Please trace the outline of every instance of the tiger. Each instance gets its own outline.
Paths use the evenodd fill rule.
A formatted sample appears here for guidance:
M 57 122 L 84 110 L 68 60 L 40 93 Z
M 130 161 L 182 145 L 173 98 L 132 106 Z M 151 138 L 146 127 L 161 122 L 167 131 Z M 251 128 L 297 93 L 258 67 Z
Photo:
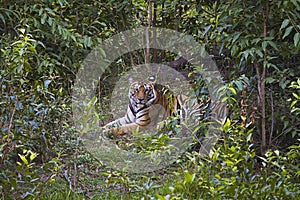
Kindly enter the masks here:
M 131 82 L 129 89 L 129 101 L 127 109 L 125 116 L 118 119 L 107 124 L 103 128 L 105 132 L 109 132 L 114 134 L 121 135 L 129 133 L 138 130 L 142 129 L 149 125 L 151 121 L 150 112 L 150 108 L 154 105 L 160 105 L 164 109 L 164 113 L 166 117 L 179 116 L 182 118 L 186 117 L 186 113 L 182 109 L 185 104 L 188 97 L 182 94 L 177 95 L 173 94 L 165 87 L 154 82 L 149 80 L 150 81 L 137 81 Z M 196 113 L 200 110 L 203 110 L 203 104 L 195 103 L 189 111 Z M 202 115 L 203 115 L 203 111 L 197 114 Z

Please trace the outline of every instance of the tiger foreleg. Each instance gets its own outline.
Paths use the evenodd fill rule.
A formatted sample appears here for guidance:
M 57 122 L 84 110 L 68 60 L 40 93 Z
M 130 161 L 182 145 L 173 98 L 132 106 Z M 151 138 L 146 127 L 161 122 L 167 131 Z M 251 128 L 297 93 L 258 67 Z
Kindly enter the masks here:
M 104 133 L 111 133 L 115 135 L 122 135 L 131 133 L 136 132 L 142 129 L 143 129 L 144 126 L 142 126 L 136 123 L 129 123 L 131 124 L 126 124 L 119 127 L 111 127 L 107 126 L 107 125 L 103 127 L 104 129 Z
M 122 131 L 122 126 L 124 119 L 122 118 L 120 118 L 116 120 L 109 123 L 102 127 L 103 132 L 106 133 L 111 133 L 117 135 L 122 135 L 126 133 Z
M 104 126 L 104 131 L 102 132 L 106 133 L 110 133 L 116 135 L 122 135 L 126 134 L 126 131 L 125 133 L 123 129 L 122 131 L 122 127 L 109 128 L 105 127 Z

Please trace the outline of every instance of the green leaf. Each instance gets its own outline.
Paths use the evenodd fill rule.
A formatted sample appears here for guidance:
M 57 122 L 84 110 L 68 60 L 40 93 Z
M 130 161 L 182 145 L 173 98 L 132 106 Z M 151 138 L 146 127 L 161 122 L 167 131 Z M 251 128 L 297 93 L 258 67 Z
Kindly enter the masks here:
M 266 83 L 272 83 L 276 81 L 277 80 L 272 77 L 267 77 L 265 80 Z
M 67 6 L 67 2 L 64 0 L 58 0 L 58 1 L 60 5 L 60 6 L 64 6 L 66 4 Z
M 49 85 L 52 81 L 50 80 L 45 80 L 44 82 L 44 86 L 47 90 Z
M 70 36 L 73 41 L 76 42 L 77 42 L 76 37 L 73 35 Z
M 47 21 L 50 26 L 52 26 L 53 21 L 51 17 L 49 17 Z
M 263 51 L 267 52 L 266 51 L 266 48 L 268 43 L 266 42 L 268 41 L 264 41 L 262 44 Z
M 164 200 L 167 199 L 163 196 L 159 194 L 156 194 L 156 197 L 160 200 Z
M 90 37 L 85 37 L 83 41 L 85 47 L 91 47 L 92 45 L 92 41 Z
M 300 33 L 297 32 L 294 36 L 294 45 L 296 48 L 299 44 L 300 37 Z
M 31 152 L 30 159 L 30 161 L 34 160 L 37 156 L 37 153 Z
M 289 26 L 285 31 L 283 38 L 283 39 L 288 36 L 291 32 L 293 28 L 292 26 Z
M 41 16 L 44 11 L 43 7 L 42 9 L 41 7 L 39 11 L 39 16 Z
M 261 52 L 258 48 L 256 51 L 256 54 L 261 58 L 263 58 L 264 54 L 262 52 L 262 50 Z
M 223 124 L 223 129 L 225 133 L 227 133 L 230 127 L 231 123 L 230 119 L 227 119 L 224 125 Z
M 239 80 L 234 82 L 237 87 L 239 91 L 242 91 L 244 87 L 243 82 Z M 235 93 L 236 95 L 236 90 Z
M 268 41 L 268 44 L 274 48 L 276 51 L 278 49 L 276 45 L 273 41 Z
M 300 1 L 296 0 L 291 0 L 292 4 L 293 3 L 296 8 L 296 10 L 300 10 L 300 7 L 298 3 Z
M 34 46 L 30 45 L 28 48 L 29 51 L 36 53 L 36 50 Z
M 299 95 L 295 94 L 297 93 L 292 93 L 293 95 L 296 99 L 300 99 Z
M 227 159 L 226 158 L 225 164 L 226 162 L 226 165 L 230 167 L 234 165 L 234 164 L 231 160 Z
M 195 177 L 195 174 L 193 174 L 191 175 L 188 171 L 184 171 L 184 179 L 187 184 L 189 184 L 193 182 Z
M 291 104 L 290 106 L 291 108 L 295 106 L 295 105 L 298 101 L 299 100 L 294 100 Z
M 27 165 L 29 164 L 28 161 L 24 155 L 18 154 L 21 160 Z
M 255 44 L 259 43 L 261 40 L 260 38 L 256 38 L 252 40 L 252 43 Z
M 248 134 L 248 135 L 246 139 L 247 142 L 250 142 L 252 138 L 252 133 Z
M 292 113 L 296 112 L 296 114 L 300 114 L 300 108 L 294 108 L 291 110 L 291 114 Z
M 1 14 L 0 13 L 0 18 L 2 21 L 4 25 L 6 23 L 5 20 L 4 16 Z
M 48 15 L 44 13 L 41 18 L 41 24 L 44 24 L 46 20 L 47 16 Z
M 235 95 L 237 94 L 236 90 L 234 89 L 236 88 L 230 87 L 229 86 L 229 90 Z
M 55 16 L 55 14 L 51 9 L 47 7 L 48 8 L 45 8 L 46 11 L 52 15 Z
M 241 34 L 242 33 L 239 33 L 235 35 L 232 41 L 232 43 L 233 43 L 238 39 Z
M 285 19 L 282 23 L 280 29 L 282 29 L 286 28 L 289 23 L 289 19 Z
M 217 179 L 221 179 L 221 176 L 219 174 L 215 174 L 215 176 Z
M 203 32 L 201 37 L 204 37 L 210 29 L 212 26 L 211 24 L 206 27 L 204 32 Z
M 19 31 L 23 34 L 21 35 L 25 35 L 25 31 L 27 31 L 23 28 L 19 29 Z
M 59 34 L 62 34 L 62 27 L 63 26 L 59 25 L 57 27 Z

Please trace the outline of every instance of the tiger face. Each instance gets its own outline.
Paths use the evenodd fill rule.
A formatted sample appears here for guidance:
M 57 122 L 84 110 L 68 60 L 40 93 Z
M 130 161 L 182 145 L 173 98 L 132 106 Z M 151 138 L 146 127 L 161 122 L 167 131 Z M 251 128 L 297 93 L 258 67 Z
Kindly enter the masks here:
M 156 98 L 156 92 L 154 88 L 154 86 L 151 82 L 135 81 L 137 82 L 133 82 L 130 86 L 129 96 L 130 100 L 131 101 L 135 104 L 138 104 L 143 105 L 148 107 L 152 105 L 153 105 L 154 102 Z

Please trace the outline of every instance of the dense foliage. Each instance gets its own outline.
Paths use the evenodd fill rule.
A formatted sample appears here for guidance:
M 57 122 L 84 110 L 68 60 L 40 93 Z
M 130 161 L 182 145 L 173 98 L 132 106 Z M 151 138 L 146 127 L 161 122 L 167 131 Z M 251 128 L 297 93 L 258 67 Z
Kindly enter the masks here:
M 198 199 L 299 199 L 300 123 L 299 119 L 300 109 L 300 0 L 271 1 L 219 0 L 215 1 L 201 0 L 162 0 L 156 1 L 132 0 L 118 1 L 114 0 L 94 1 L 45 0 L 39 1 L 0 0 L 0 187 L 2 199 L 81 199 L 85 198 L 100 199 Z M 193 36 L 198 43 L 203 45 L 215 61 L 226 83 L 224 90 L 227 95 L 224 100 L 228 105 L 230 115 L 223 125 L 223 136 L 208 155 L 200 156 L 199 145 L 196 139 L 189 151 L 170 166 L 160 171 L 147 174 L 127 174 L 126 172 L 109 169 L 87 152 L 78 138 L 78 133 L 71 119 L 72 114 L 70 93 L 76 74 L 83 60 L 92 49 L 114 34 L 143 26 L 168 28 Z M 128 69 L 128 65 L 150 62 L 172 61 L 176 57 L 170 52 L 152 50 L 148 52 L 143 50 L 125 55 L 115 62 L 102 80 L 105 92 L 99 96 L 98 101 L 104 103 L 109 100 L 109 93 L 114 81 Z M 147 149 L 153 149 L 158 142 L 146 140 Z M 105 121 L 107 116 L 106 112 L 101 112 L 100 119 Z M 196 82 L 195 89 L 201 90 L 200 86 Z M 132 146 L 129 141 L 125 141 L 127 146 Z M 194 70 L 191 66 L 190 73 Z

